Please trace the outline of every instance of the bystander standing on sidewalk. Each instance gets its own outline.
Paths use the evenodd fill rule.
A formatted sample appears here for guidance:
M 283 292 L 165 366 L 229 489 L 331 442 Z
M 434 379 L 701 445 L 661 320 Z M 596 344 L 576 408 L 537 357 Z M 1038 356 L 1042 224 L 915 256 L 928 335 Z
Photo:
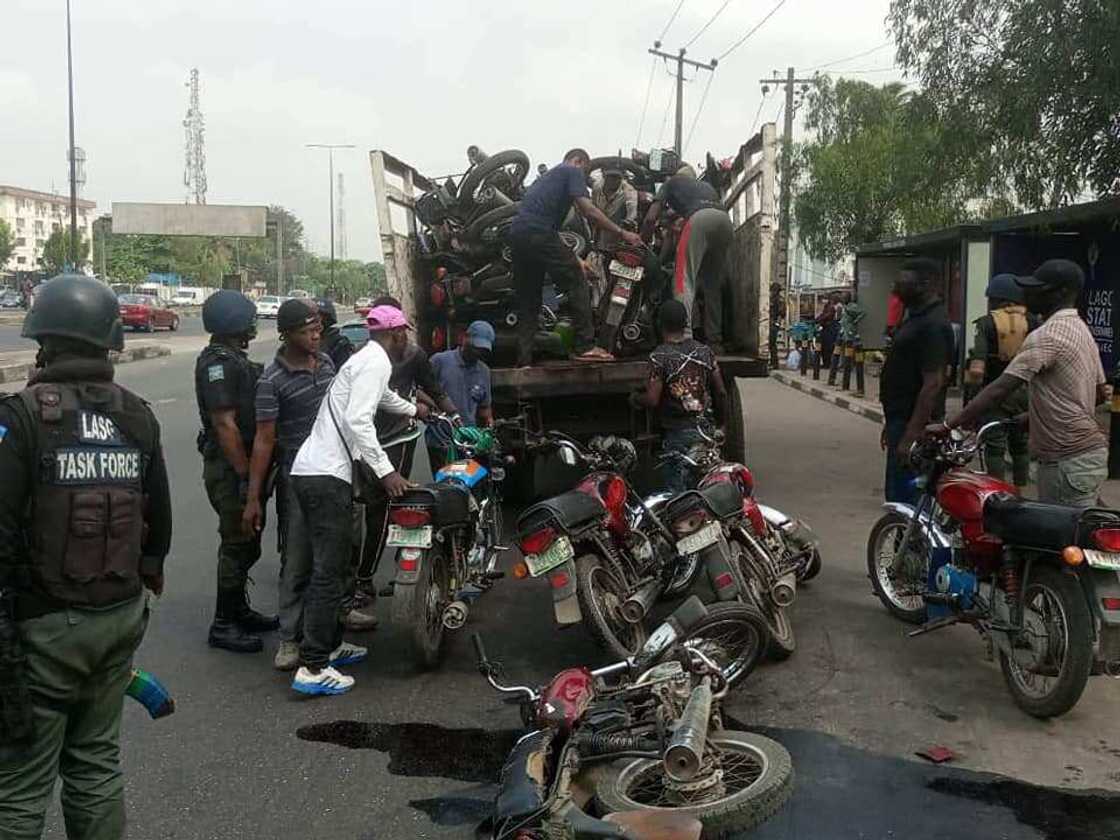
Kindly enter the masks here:
M 960 414 L 946 424 L 946 428 L 973 427 L 1022 383 L 1029 383 L 1029 441 L 1031 454 L 1038 462 L 1038 491 L 1040 501 L 1089 508 L 1097 504 L 1100 489 L 1107 476 L 1108 440 L 1095 419 L 1095 407 L 1108 399 L 1109 391 L 1097 344 L 1076 308 L 1084 285 L 1084 273 L 1073 261 L 1058 259 L 1045 261 L 1031 276 L 1016 278 L 1023 290 L 1027 309 L 1045 319 L 1042 325 L 1028 334 L 1004 373 L 976 396 Z

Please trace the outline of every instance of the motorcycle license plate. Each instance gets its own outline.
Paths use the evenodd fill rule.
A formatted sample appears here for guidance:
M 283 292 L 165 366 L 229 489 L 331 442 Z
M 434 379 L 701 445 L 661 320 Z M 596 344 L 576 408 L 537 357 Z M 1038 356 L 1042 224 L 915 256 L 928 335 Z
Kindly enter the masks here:
M 539 555 L 526 555 L 524 559 L 531 576 L 538 577 L 574 558 L 574 549 L 568 537 L 560 536 L 555 542 Z
M 631 284 L 627 281 L 620 281 L 614 285 L 611 295 L 611 302 L 616 305 L 625 307 L 628 303 L 631 295 Z
M 640 266 L 628 266 L 616 260 L 612 260 L 609 265 L 609 271 L 611 274 L 623 277 L 633 282 L 640 281 L 644 273 L 644 267 Z
M 1094 568 L 1107 569 L 1120 571 L 1120 553 L 1107 552 L 1096 550 L 1085 549 L 1084 554 L 1088 565 Z
M 682 555 L 689 555 L 704 549 L 718 542 L 721 536 L 722 528 L 720 522 L 710 522 L 698 531 L 679 540 L 677 544 L 678 553 Z
M 428 526 L 412 529 L 390 524 L 386 545 L 393 547 L 422 548 L 430 548 L 432 544 L 433 527 Z

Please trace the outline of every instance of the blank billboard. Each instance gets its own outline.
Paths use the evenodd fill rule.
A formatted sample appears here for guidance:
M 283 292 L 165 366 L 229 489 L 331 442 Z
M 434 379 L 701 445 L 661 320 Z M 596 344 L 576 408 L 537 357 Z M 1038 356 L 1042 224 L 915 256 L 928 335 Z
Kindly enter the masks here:
M 114 233 L 189 236 L 266 237 L 267 206 L 168 204 L 129 202 L 112 202 L 112 228 Z

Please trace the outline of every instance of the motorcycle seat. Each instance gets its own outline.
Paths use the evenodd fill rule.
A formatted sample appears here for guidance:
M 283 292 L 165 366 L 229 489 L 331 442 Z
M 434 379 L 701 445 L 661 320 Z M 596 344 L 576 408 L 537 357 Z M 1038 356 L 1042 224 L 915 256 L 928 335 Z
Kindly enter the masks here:
M 457 482 L 445 481 L 446 482 L 431 483 L 423 487 L 409 490 L 401 497 L 391 502 L 392 507 L 433 507 L 433 519 L 436 525 L 448 525 L 464 523 L 470 521 L 470 509 L 469 490 Z
M 687 491 L 671 500 L 666 510 L 665 518 L 671 522 L 683 515 L 698 503 L 704 507 L 716 518 L 722 520 L 742 514 L 742 494 L 731 482 L 718 482 L 697 490 Z
M 1025 500 L 1006 493 L 998 493 L 987 498 L 983 511 L 983 525 L 985 531 L 1010 544 L 1050 550 L 1060 550 L 1076 543 L 1078 526 L 1084 511 L 1078 508 Z
M 555 519 L 562 527 L 571 530 L 601 518 L 607 511 L 597 499 L 578 491 L 570 491 L 535 504 L 526 510 L 519 519 L 519 523 L 538 524 L 546 519 Z

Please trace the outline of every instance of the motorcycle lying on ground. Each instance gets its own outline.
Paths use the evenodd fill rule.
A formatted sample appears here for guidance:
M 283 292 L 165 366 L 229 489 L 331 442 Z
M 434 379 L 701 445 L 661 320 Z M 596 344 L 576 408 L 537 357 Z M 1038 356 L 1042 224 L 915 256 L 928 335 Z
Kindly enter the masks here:
M 793 768 L 789 753 L 777 742 L 756 734 L 725 729 L 720 702 L 730 688 L 718 667 L 695 642 L 697 631 L 708 618 L 708 609 L 692 595 L 655 631 L 633 657 L 595 670 L 582 667 L 563 670 L 541 689 L 501 684 L 501 666 L 487 658 L 480 636 L 473 635 L 480 671 L 497 691 L 520 699 L 523 719 L 532 730 L 518 741 L 503 768 L 493 816 L 477 835 L 493 840 L 587 840 L 594 838 L 641 840 L 693 840 L 723 837 L 755 827 L 780 810 L 792 793 Z
M 504 575 L 496 568 L 502 551 L 502 516 L 500 488 L 508 462 L 494 429 L 455 426 L 447 415 L 432 415 L 427 423 L 440 431 L 457 456 L 435 473 L 433 482 L 411 490 L 389 503 L 387 545 L 397 549 L 390 617 L 396 625 L 410 628 L 414 657 L 420 667 L 432 667 L 440 661 L 446 632 L 460 629 L 466 623 L 471 603 Z
M 755 500 L 753 475 L 745 465 L 722 460 L 719 435 L 699 430 L 704 440 L 686 452 L 669 453 L 664 457 L 675 459 L 695 477 L 696 488 L 676 496 L 665 507 L 663 517 L 676 537 L 677 553 L 698 555 L 707 572 L 712 589 L 720 601 L 741 601 L 755 606 L 765 619 L 769 630 L 768 659 L 784 660 L 794 653 L 796 643 L 792 623 L 786 611 L 795 601 L 797 584 L 812 579 L 820 570 L 819 540 L 807 525 Z
M 890 612 L 904 621 L 923 625 L 909 634 L 920 635 L 958 623 L 972 624 L 986 641 L 990 657 L 997 652 L 1005 682 L 1016 704 L 1031 716 L 1046 718 L 1063 714 L 1077 703 L 1091 673 L 1120 674 L 1120 512 L 1102 509 L 1080 509 L 1019 499 L 1013 486 L 968 468 L 987 436 L 1005 424 L 998 421 L 984 425 L 975 435 L 955 431 L 945 439 L 919 441 L 910 449 L 920 496 L 916 506 L 891 502 L 873 528 L 868 542 L 868 570 L 874 592 Z
M 597 643 L 615 657 L 634 656 L 647 639 L 646 616 L 656 601 L 681 597 L 690 589 L 701 567 L 698 556 L 678 554 L 675 538 L 662 520 L 662 510 L 672 496 L 665 491 L 641 498 L 625 477 L 638 459 L 632 443 L 617 437 L 593 438 L 586 447 L 560 432 L 535 435 L 531 445 L 538 451 L 554 451 L 566 465 L 586 468 L 589 472 L 572 490 L 535 504 L 522 513 L 518 522 L 519 544 L 524 560 L 513 570 L 516 577 L 547 577 L 552 590 L 556 623 L 563 627 L 583 622 Z M 766 644 L 765 619 L 754 610 L 742 611 L 721 608 L 713 611 L 714 618 L 728 617 L 727 626 L 715 620 L 708 629 L 710 653 L 733 683 L 751 672 L 758 658 L 757 646 Z M 742 632 L 743 614 L 757 627 L 755 632 Z

